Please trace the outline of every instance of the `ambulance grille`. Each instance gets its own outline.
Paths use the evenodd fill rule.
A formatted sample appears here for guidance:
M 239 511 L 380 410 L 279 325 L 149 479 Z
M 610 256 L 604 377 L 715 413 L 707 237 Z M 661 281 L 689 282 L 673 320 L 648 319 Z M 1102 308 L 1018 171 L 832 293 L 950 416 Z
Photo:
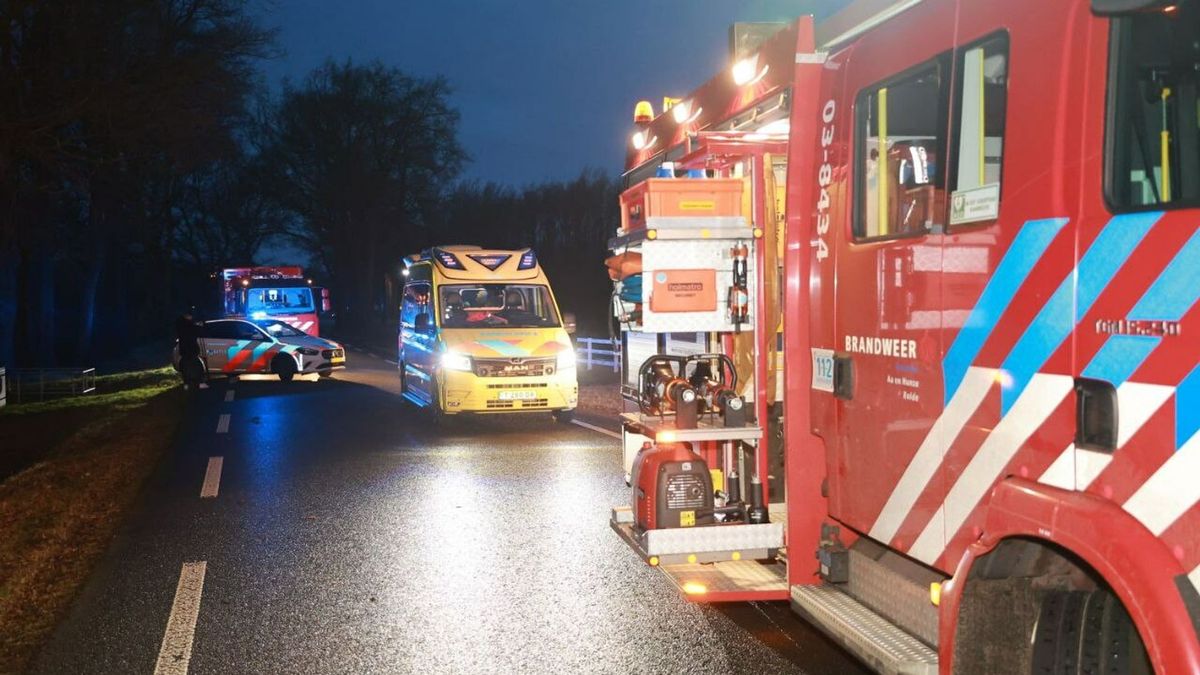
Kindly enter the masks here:
M 474 359 L 475 374 L 480 377 L 508 377 L 549 376 L 555 374 L 556 358 L 514 358 L 510 359 Z
M 491 384 L 485 385 L 489 389 L 525 389 L 545 387 L 549 385 L 544 382 L 534 382 L 532 383 L 513 383 Z

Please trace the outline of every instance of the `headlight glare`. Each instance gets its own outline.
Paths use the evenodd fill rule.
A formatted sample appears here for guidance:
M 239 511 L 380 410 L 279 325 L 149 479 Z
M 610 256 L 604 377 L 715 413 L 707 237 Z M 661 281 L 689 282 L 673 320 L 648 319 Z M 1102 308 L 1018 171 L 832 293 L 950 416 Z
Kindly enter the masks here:
M 473 370 L 471 358 L 469 356 L 455 352 L 445 352 L 442 356 L 441 361 L 442 367 L 447 370 L 462 371 L 469 372 Z
M 561 370 L 574 368 L 576 364 L 576 356 L 573 349 L 566 349 L 561 351 L 557 355 L 557 369 L 561 371 Z

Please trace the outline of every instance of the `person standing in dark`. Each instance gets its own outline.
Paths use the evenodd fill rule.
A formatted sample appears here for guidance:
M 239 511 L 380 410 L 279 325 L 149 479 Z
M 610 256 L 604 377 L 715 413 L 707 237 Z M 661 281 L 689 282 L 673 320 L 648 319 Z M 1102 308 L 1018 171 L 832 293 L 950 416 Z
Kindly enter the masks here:
M 178 318 L 175 325 L 180 359 L 179 370 L 186 388 L 193 384 L 202 389 L 207 388 L 207 384 L 204 380 L 205 370 L 201 360 L 199 342 L 200 330 L 190 309 Z

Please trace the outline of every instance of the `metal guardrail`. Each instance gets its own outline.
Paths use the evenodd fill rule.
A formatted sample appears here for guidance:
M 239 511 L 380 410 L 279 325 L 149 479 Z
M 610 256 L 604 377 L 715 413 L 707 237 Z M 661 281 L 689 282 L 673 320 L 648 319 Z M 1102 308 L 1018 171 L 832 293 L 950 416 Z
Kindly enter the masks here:
M 598 338 L 576 337 L 577 348 L 576 350 L 578 363 L 590 370 L 594 367 L 601 367 L 610 368 L 614 372 L 619 372 L 621 364 L 621 350 L 619 344 L 615 344 L 608 338 Z
M 5 407 L 7 403 L 7 382 L 6 367 L 0 367 L 0 408 Z
M 49 397 L 84 395 L 96 391 L 96 374 L 94 368 L 35 368 L 31 369 L 16 369 L 8 379 L 8 387 L 12 392 L 15 404 L 34 400 L 42 401 Z

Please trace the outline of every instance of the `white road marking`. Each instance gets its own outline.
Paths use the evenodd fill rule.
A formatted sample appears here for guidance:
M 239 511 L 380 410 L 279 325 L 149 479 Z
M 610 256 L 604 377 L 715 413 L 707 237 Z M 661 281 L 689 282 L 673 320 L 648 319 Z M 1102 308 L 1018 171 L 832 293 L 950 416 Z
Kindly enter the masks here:
M 581 427 L 598 432 L 605 435 L 618 439 L 622 438 L 621 434 L 602 427 L 578 420 L 572 420 L 572 423 Z
M 219 418 L 216 430 L 216 433 L 228 433 L 230 422 L 230 414 L 221 414 Z
M 235 395 L 235 391 L 231 389 L 226 392 L 224 398 L 224 402 L 233 402 Z
M 399 365 L 398 362 L 389 359 L 385 359 L 385 362 L 392 365 L 397 366 Z
M 208 463 L 200 494 L 200 498 L 215 498 L 218 494 L 220 480 L 223 463 L 223 457 L 218 456 L 216 457 L 210 457 Z
M 1156 536 L 1160 534 L 1200 499 L 1200 481 L 1196 478 L 1200 470 L 1200 433 L 1195 434 L 1166 461 L 1155 472 L 1124 504 L 1124 509 L 1140 521 Z
M 192 651 L 194 635 L 200 604 L 206 568 L 206 561 L 183 563 L 180 576 L 157 661 L 154 675 L 185 675 L 188 670 Z
M 942 507 L 944 511 L 941 518 L 936 517 L 930 521 L 909 549 L 909 555 L 929 564 L 936 559 L 947 543 L 957 532 L 1004 467 L 1073 389 L 1074 381 L 1070 376 L 1038 373 L 1034 375 L 1025 390 L 977 451 L 957 478 L 945 497 Z
M 947 450 L 960 433 L 968 420 L 975 412 L 996 382 L 997 369 L 970 367 L 958 389 L 931 428 L 891 494 L 870 531 L 871 537 L 885 543 L 890 541 L 909 514 L 918 498 L 935 474 Z

